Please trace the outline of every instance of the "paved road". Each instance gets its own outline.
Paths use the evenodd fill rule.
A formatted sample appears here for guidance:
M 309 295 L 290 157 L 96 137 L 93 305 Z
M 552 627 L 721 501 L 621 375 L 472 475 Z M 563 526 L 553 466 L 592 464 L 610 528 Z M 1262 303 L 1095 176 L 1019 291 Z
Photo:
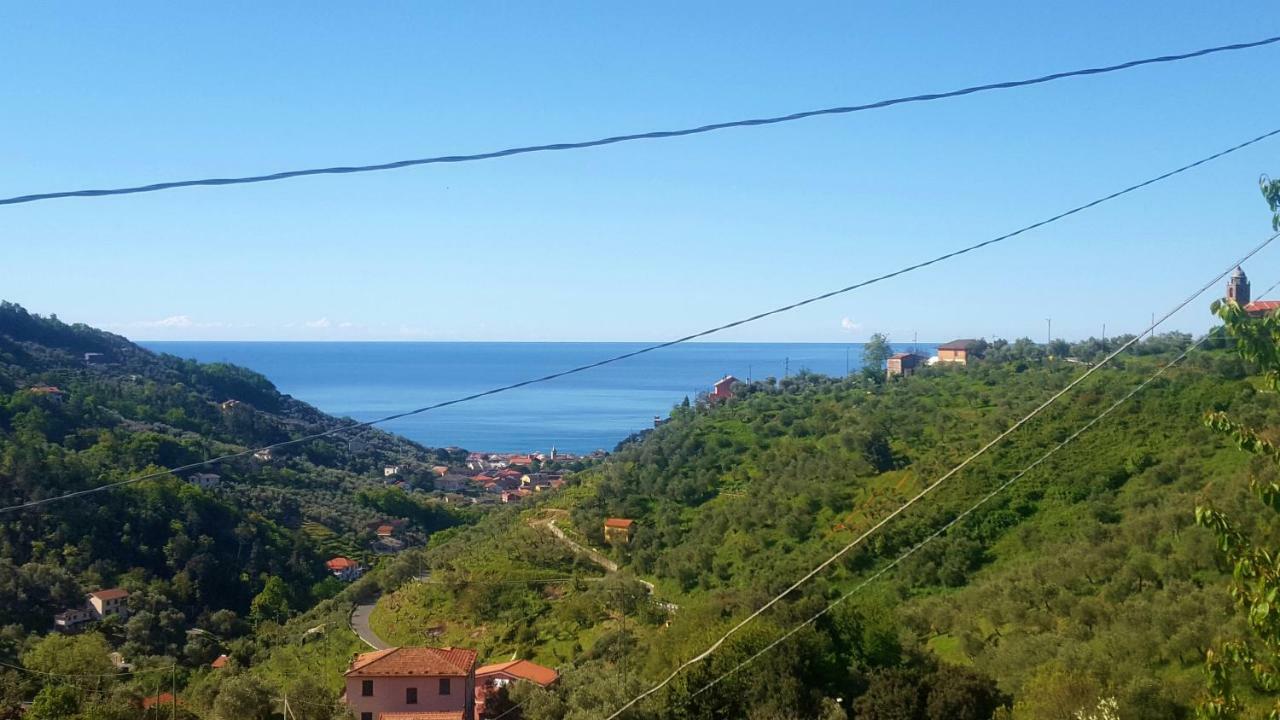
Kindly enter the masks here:
M 370 615 L 376 603 L 376 598 L 372 603 L 356 606 L 350 616 L 350 627 L 365 643 L 375 650 L 385 649 L 391 647 L 375 634 L 370 625 L 369 620 Z

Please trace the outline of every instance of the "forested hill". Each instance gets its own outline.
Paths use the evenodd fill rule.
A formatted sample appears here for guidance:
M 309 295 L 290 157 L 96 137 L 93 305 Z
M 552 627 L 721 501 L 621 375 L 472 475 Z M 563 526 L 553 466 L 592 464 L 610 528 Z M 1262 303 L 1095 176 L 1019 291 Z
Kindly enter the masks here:
M 379 431 L 367 429 L 275 450 L 270 458 L 244 458 L 73 499 L 0 515 L 0 627 L 7 627 L 0 656 L 14 658 L 30 634 L 48 630 L 55 612 L 82 604 L 86 592 L 120 585 L 130 590 L 134 618 L 123 628 L 104 623 L 108 638 L 132 660 L 161 654 L 189 662 L 207 662 L 208 647 L 189 647 L 187 630 L 200 626 L 230 637 L 247 631 L 243 619 L 276 620 L 338 590 L 325 576 L 324 560 L 338 552 L 366 560 L 376 524 L 402 518 L 404 539 L 421 541 L 434 529 L 456 522 L 452 515 L 407 493 L 382 487 L 384 463 L 422 469 L 407 479 L 425 483 L 437 453 Z M 31 314 L 15 304 L 0 304 L 0 507 L 53 497 L 216 456 L 256 448 L 349 424 L 279 392 L 264 376 L 233 365 L 200 363 L 150 352 L 116 335 Z M 217 474 L 216 486 L 198 487 L 194 472 Z
M 768 612 L 625 718 L 704 718 L 912 720 L 1061 720 L 1102 716 L 1113 699 L 1125 720 L 1186 718 L 1202 692 L 1205 651 L 1240 632 L 1242 620 L 1232 605 L 1229 570 L 1210 532 L 1195 525 L 1196 503 L 1208 499 L 1241 519 L 1241 533 L 1277 533 L 1250 504 L 1247 455 L 1204 425 L 1205 412 L 1219 409 L 1259 427 L 1280 427 L 1280 399 L 1259 389 L 1249 367 L 1227 348 L 1203 347 L 1073 443 L 892 571 L 774 648 L 770 643 L 924 539 L 1127 393 L 1191 341 L 1172 334 L 1140 343 Z M 738 385 L 731 400 L 674 407 L 670 421 L 624 445 L 602 464 L 577 474 L 565 495 L 545 499 L 503 529 L 487 521 L 431 548 L 431 563 L 443 573 L 459 553 L 490 554 L 467 563 L 529 576 L 528 558 L 514 564 L 506 547 L 528 547 L 528 533 L 557 520 L 564 531 L 613 555 L 623 575 L 652 581 L 657 602 L 645 603 L 621 591 L 601 599 L 593 588 L 510 590 L 477 606 L 472 589 L 407 585 L 382 601 L 373 619 L 394 638 L 429 625 L 516 629 L 470 636 L 495 658 L 512 652 L 560 667 L 564 682 L 550 690 L 515 689 L 524 720 L 571 720 L 606 716 L 689 658 L 1079 375 L 1106 345 L 1096 341 L 1071 348 L 1073 359 L 1052 358 L 1032 342 L 994 343 L 972 365 L 928 367 L 913 377 L 888 382 L 877 372 L 834 378 L 808 374 Z M 629 543 L 605 538 L 605 518 L 634 520 Z M 768 651 L 705 694 L 697 690 L 767 647 Z

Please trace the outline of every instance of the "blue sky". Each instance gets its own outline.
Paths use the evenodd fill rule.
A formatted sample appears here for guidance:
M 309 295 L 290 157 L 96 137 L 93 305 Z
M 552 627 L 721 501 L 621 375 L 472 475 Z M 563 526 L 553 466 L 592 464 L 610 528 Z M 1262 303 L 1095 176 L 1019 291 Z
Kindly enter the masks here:
M 649 340 L 668 338 L 836 287 L 1010 230 L 1280 126 L 1272 76 L 1279 47 L 1007 92 L 688 138 L 385 173 L 0 208 L 0 296 L 37 311 L 113 329 L 136 339 Z M 0 196 L 477 151 L 848 104 L 1246 40 L 1280 32 L 1272 2 L 773 3 L 244 3 L 23 3 L 1 7 Z M 1273 140 L 1187 175 L 1004 245 L 720 336 L 725 340 L 861 342 L 872 331 L 936 341 L 959 336 L 1043 336 L 1047 316 L 1061 337 L 1134 331 L 1270 231 L 1256 178 L 1280 172 L 1280 140 Z M 1279 248 L 1247 266 L 1257 290 L 1280 278 Z M 1208 327 L 1207 300 L 1175 319 L 1179 330 Z

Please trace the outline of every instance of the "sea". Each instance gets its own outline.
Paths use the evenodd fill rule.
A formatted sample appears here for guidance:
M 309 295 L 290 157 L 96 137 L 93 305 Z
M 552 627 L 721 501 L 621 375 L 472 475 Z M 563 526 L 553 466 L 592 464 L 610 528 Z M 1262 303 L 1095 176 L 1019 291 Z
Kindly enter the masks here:
M 685 343 L 572 375 L 382 424 L 383 428 L 430 447 L 459 446 L 473 451 L 522 452 L 557 450 L 578 453 L 612 449 L 630 434 L 653 426 L 654 417 L 664 417 L 687 396 L 691 400 L 727 374 L 742 379 L 779 378 L 805 370 L 838 376 L 861 368 L 862 344 L 774 343 Z M 270 379 L 279 390 L 331 414 L 365 421 L 546 375 L 640 349 L 646 343 L 411 342 L 249 342 L 156 341 L 140 343 L 151 350 L 206 362 L 229 362 L 255 370 Z M 920 354 L 932 354 L 936 344 L 919 344 Z

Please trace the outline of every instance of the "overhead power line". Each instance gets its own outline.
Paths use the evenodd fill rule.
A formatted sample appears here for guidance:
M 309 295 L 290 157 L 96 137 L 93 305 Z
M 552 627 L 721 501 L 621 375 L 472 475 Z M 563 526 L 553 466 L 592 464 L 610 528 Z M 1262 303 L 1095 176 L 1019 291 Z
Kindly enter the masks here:
M 417 415 L 573 375 L 709 336 L 772 316 L 777 315 L 916 271 L 1019 236 L 1193 169 L 1280 134 L 1278 128 L 1231 147 L 1005 234 L 837 289 L 708 329 L 561 371 L 370 420 L 342 426 L 265 446 L 227 454 L 86 489 L 0 508 L 0 514 L 31 508 L 101 492 L 151 479 L 202 468 L 265 451 L 283 448 Z
M 944 534 L 988 502 L 1017 482 L 1060 450 L 1071 443 L 1147 387 L 1213 336 L 1211 331 L 1189 346 L 1170 362 L 1160 367 L 1141 383 L 1011 478 L 985 495 L 975 503 L 918 543 L 816 613 L 779 637 L 754 654 L 691 694 L 695 697 L 707 691 L 761 657 L 805 627 L 815 622 L 839 605 L 883 576 L 931 542 Z M 1258 299 L 1269 294 L 1269 290 Z
M 67 198 L 98 197 L 156 192 L 188 187 L 236 185 L 269 182 L 308 176 L 350 174 L 392 170 L 424 165 L 480 161 L 533 153 L 583 149 L 634 141 L 662 139 L 695 135 L 733 128 L 779 124 L 820 116 L 848 114 L 906 104 L 941 100 L 985 92 L 1026 87 L 1068 78 L 1106 74 L 1148 65 L 1176 62 L 1221 53 L 1258 48 L 1280 42 L 1280 35 L 1254 41 L 1218 46 L 1183 53 L 1144 58 L 1111 65 L 1070 70 L 1026 79 L 995 82 L 946 91 L 891 98 L 863 104 L 807 110 L 778 116 L 735 120 L 679 129 L 641 132 L 581 141 L 524 146 L 471 154 L 446 155 L 355 166 L 339 166 L 303 169 L 248 176 L 183 180 L 105 189 L 90 189 L 39 193 L 0 198 L 0 205 L 12 205 Z
M 1280 232 L 1272 235 L 1214 277 L 1137 335 L 1131 338 L 1023 417 L 887 515 L 746 617 L 734 625 L 704 651 L 684 662 L 658 683 L 630 700 L 604 720 L 612 720 L 637 703 L 664 687 L 687 668 L 707 658 L 745 626 L 877 532 L 885 525 L 930 494 L 948 480 L 1016 431 L 1130 347 L 1143 337 L 1227 276 L 1231 271 L 1280 237 Z

